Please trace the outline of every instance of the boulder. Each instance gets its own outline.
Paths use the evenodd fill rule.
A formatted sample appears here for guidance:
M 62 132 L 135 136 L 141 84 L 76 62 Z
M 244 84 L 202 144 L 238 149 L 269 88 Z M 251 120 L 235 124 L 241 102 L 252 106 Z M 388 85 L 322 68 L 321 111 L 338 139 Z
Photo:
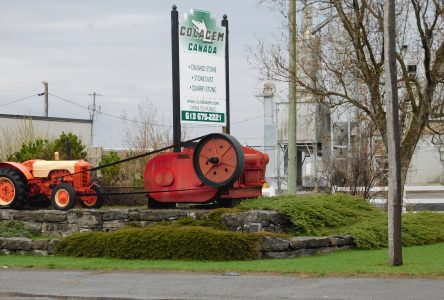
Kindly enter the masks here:
M 112 209 L 104 211 L 103 216 L 103 221 L 105 221 L 124 220 L 129 218 L 129 211 L 126 209 Z
M 102 230 L 105 231 L 112 231 L 121 228 L 125 226 L 125 222 L 122 220 L 114 220 L 112 221 L 107 221 L 103 222 L 103 225 Z
M 13 220 L 16 211 L 18 210 L 6 209 L 0 209 L 0 220 Z
M 185 217 L 186 213 L 181 210 L 175 209 L 171 209 L 167 210 L 144 210 L 140 211 L 140 220 L 143 221 L 153 221 L 172 220 L 176 220 L 180 218 L 181 217 Z
M 66 211 L 50 210 L 46 210 L 44 211 L 43 212 L 43 221 L 46 222 L 63 222 L 67 220 L 67 213 Z
M 34 211 L 25 210 L 21 211 L 16 211 L 14 215 L 14 219 L 16 220 L 23 221 L 29 221 L 42 222 L 44 218 L 43 217 L 43 211 Z
M 46 240 L 33 240 L 32 243 L 31 249 L 34 250 L 44 250 L 46 251 L 48 243 L 48 241 Z
M 54 251 L 57 244 L 60 243 L 60 240 L 55 240 L 55 239 L 53 240 L 48 240 L 47 249 L 47 253 L 50 254 L 54 254 Z
M 313 240 L 312 239 L 312 237 L 294 237 L 290 239 L 290 243 L 291 249 L 295 249 L 295 250 L 304 248 L 308 248 L 309 241 Z
M 261 236 L 261 240 L 260 245 L 262 251 L 269 252 L 275 252 L 286 251 L 290 249 L 290 241 L 286 239 L 272 236 Z
M 103 220 L 103 216 L 104 212 L 96 210 L 85 210 L 75 209 L 68 211 L 67 215 L 68 223 L 71 224 L 75 224 L 79 226 L 79 228 L 101 229 Z
M 28 251 L 32 249 L 32 240 L 27 238 L 19 238 L 13 237 L 15 238 L 6 238 L 4 239 L 2 244 L 2 248 L 9 250 L 21 250 Z

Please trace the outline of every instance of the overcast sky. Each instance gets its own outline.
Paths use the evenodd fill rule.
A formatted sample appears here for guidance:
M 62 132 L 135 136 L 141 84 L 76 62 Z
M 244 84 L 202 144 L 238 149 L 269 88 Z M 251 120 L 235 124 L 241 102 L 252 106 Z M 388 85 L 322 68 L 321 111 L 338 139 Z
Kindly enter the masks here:
M 224 13 L 228 15 L 230 30 L 230 66 L 232 134 L 242 142 L 251 145 L 263 145 L 263 107 L 254 95 L 261 91 L 263 84 L 259 79 L 259 73 L 248 64 L 246 47 L 255 45 L 257 38 L 271 36 L 281 25 L 277 15 L 262 7 L 258 7 L 256 0 L 193 1 L 137 0 L 13 0 L 0 0 L 0 113 L 11 114 L 44 115 L 43 97 L 36 96 L 14 104 L 4 105 L 10 101 L 43 92 L 42 80 L 48 81 L 50 93 L 75 102 L 77 106 L 49 96 L 49 116 L 89 119 L 89 111 L 85 108 L 93 102 L 88 94 L 96 91 L 104 96 L 96 98 L 104 113 L 120 116 L 124 110 L 130 118 L 137 114 L 137 105 L 148 99 L 157 107 L 159 123 L 172 125 L 172 107 L 170 13 L 172 4 L 178 5 L 180 17 L 191 8 L 209 10 L 220 21 Z M 106 115 L 101 115 L 95 124 L 95 144 L 107 147 L 120 147 L 124 144 L 123 121 Z M 202 129 L 196 128 L 190 131 L 190 137 L 202 135 Z M 210 130 L 219 132 L 221 127 L 214 127 Z

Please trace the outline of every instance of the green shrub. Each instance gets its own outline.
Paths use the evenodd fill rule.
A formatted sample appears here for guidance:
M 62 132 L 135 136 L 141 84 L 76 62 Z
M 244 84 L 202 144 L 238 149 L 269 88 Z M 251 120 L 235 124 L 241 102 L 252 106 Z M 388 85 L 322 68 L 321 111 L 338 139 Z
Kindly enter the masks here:
M 120 170 L 120 165 L 114 165 L 102 169 L 101 172 L 104 184 L 106 185 L 110 185 L 115 184 L 117 180 L 118 182 L 118 177 Z M 99 164 L 99 166 L 108 165 L 108 164 L 116 162 L 120 160 L 120 158 L 117 153 L 118 152 L 112 151 L 111 151 L 106 154 L 103 155 L 101 160 Z
M 287 214 L 295 226 L 293 233 L 297 235 L 317 235 L 315 236 L 342 234 L 351 234 L 359 249 L 373 249 L 387 247 L 388 234 L 387 223 L 387 214 L 373 207 L 363 199 L 345 194 L 311 194 L 309 195 L 288 196 L 272 198 L 261 198 L 257 200 L 247 200 L 241 203 L 239 209 L 266 209 L 279 211 Z M 429 212 L 403 213 L 402 237 L 404 246 L 422 245 L 444 241 L 444 214 Z
M 243 260 L 257 258 L 257 244 L 259 240 L 259 234 L 244 234 L 219 230 L 200 226 L 188 226 L 154 225 L 146 228 L 127 228 L 112 232 L 102 232 L 80 233 L 64 239 L 57 246 L 57 255 L 80 257 L 110 257 L 130 259 L 172 259 L 195 260 L 213 260 L 217 261 L 228 260 Z
M 85 159 L 86 155 L 85 146 L 75 134 L 62 132 L 60 136 L 54 140 L 38 138 L 29 142 L 22 144 L 20 150 L 17 152 L 8 156 L 7 160 L 11 161 L 22 162 L 29 160 L 36 159 L 54 160 L 54 152 L 59 152 L 60 156 L 60 159 L 67 159 L 66 154 L 66 141 L 70 141 L 71 151 L 71 159 L 75 160 L 80 159 Z
M 369 204 L 365 200 L 352 196 L 344 194 L 309 194 L 311 195 L 291 196 L 287 196 L 272 198 L 261 198 L 257 200 L 248 200 L 241 203 L 239 208 L 244 209 L 264 209 L 280 211 L 287 214 L 292 222 L 295 226 L 295 232 L 300 235 L 322 235 L 331 229 L 346 226 L 370 218 L 376 218 L 382 215 L 380 211 Z
M 4 238 L 15 237 L 20 237 L 33 238 L 38 236 L 38 234 L 33 230 L 26 228 L 22 222 L 14 220 L 6 222 L 4 222 L 0 223 L 0 237 L 6 237 Z

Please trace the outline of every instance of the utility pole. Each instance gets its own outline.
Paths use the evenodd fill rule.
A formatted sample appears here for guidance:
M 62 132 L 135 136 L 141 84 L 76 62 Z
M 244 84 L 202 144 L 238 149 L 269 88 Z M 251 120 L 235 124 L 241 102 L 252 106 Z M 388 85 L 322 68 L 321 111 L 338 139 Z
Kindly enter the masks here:
M 399 119 L 398 96 L 397 80 L 396 59 L 395 7 L 395 0 L 386 0 L 384 3 L 384 58 L 385 79 L 386 95 L 386 113 L 387 131 L 388 169 L 388 233 L 389 261 L 391 265 L 397 266 L 403 264 L 402 255 L 401 223 L 402 203 L 401 169 L 400 152 L 400 138 Z
M 292 195 L 296 194 L 297 168 L 297 155 L 296 132 L 296 95 L 297 89 L 296 80 L 297 76 L 296 71 L 296 36 L 297 32 L 296 17 L 296 0 L 290 0 L 288 12 L 289 20 L 289 97 L 289 104 L 288 127 L 288 194 Z
M 88 94 L 88 95 L 93 97 L 93 104 L 88 106 L 89 112 L 90 110 L 91 129 L 91 145 L 93 145 L 93 129 L 95 117 L 99 115 L 97 114 L 100 114 L 101 108 L 101 106 L 96 106 L 96 96 L 104 96 L 101 94 L 99 94 L 95 92 L 91 93 L 93 94 Z
M 42 83 L 44 86 L 44 116 L 47 117 L 49 116 L 48 111 L 48 93 L 49 95 L 48 88 L 48 82 L 44 81 Z

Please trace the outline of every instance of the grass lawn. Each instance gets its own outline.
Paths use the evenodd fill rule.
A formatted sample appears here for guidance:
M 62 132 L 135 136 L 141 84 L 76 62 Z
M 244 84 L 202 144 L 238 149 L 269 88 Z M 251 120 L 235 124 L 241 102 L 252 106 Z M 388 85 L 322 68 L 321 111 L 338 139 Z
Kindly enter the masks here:
M 113 270 L 175 270 L 199 272 L 227 272 L 232 271 L 237 272 L 260 273 L 293 274 L 301 274 L 313 276 L 395 276 L 422 277 L 437 277 L 444 278 L 444 243 L 431 245 L 410 247 L 403 248 L 404 265 L 399 267 L 388 266 L 388 249 L 374 250 L 352 250 L 337 252 L 326 256 L 306 257 L 290 259 L 284 259 L 243 261 L 216 262 L 161 260 L 131 260 L 100 258 L 43 257 L 23 256 L 0 256 L 0 267 L 76 269 Z

